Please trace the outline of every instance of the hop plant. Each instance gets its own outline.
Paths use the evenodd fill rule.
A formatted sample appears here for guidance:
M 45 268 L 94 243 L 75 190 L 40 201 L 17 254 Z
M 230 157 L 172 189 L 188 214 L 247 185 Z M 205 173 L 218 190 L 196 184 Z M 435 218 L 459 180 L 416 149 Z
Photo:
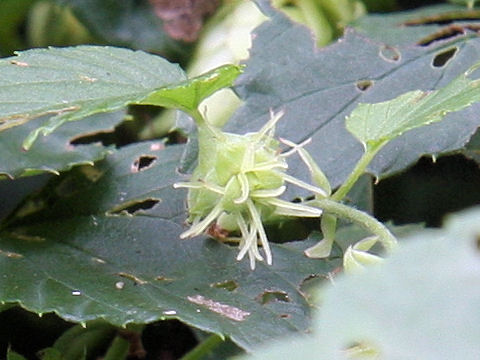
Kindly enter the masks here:
M 189 188 L 187 200 L 190 228 L 181 234 L 181 238 L 185 238 L 197 236 L 212 228 L 219 229 L 216 233 L 225 234 L 238 231 L 239 252 L 236 260 L 241 260 L 248 254 L 251 268 L 254 269 L 256 260 L 272 265 L 272 255 L 263 224 L 285 216 L 302 217 L 321 217 L 322 209 L 299 203 L 292 203 L 280 198 L 289 183 L 305 189 L 320 197 L 328 196 L 330 189 L 325 189 L 309 184 L 287 174 L 288 166 L 286 158 L 297 151 L 310 170 L 319 170 L 313 168 L 311 159 L 303 148 L 308 141 L 298 145 L 286 140 L 274 138 L 275 126 L 284 112 L 272 113 L 270 120 L 257 132 L 241 135 L 224 132 L 205 121 L 197 121 L 199 136 L 199 161 L 190 181 L 175 184 L 175 188 Z M 281 142 L 290 147 L 288 151 L 281 153 Z M 263 254 L 259 251 L 262 246 Z

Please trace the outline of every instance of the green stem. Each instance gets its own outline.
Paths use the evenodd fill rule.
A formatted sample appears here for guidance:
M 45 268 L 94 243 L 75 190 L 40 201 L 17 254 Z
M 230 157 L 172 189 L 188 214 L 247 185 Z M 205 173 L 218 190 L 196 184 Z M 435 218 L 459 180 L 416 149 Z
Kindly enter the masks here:
M 108 349 L 107 352 L 104 357 L 103 360 L 119 360 L 126 359 L 128 355 L 129 351 L 130 344 L 128 340 L 123 337 L 119 335 L 117 335 Z
M 379 151 L 388 141 L 386 140 L 371 146 L 367 146 L 366 150 L 365 152 L 357 163 L 354 169 L 346 180 L 337 190 L 331 197 L 332 200 L 341 201 L 348 193 L 360 177 L 360 176 L 364 174 L 367 167 Z
M 390 251 L 396 247 L 397 241 L 393 234 L 380 222 L 373 217 L 364 212 L 330 199 L 317 199 L 307 203 L 311 205 L 317 206 L 322 209 L 327 213 L 332 214 L 338 217 L 346 219 L 359 225 L 373 234 L 379 236 L 379 238 L 386 250 Z
M 189 352 L 183 356 L 180 360 L 197 360 L 201 359 L 209 353 L 214 349 L 224 342 L 224 341 L 219 335 L 213 334 L 206 339 Z

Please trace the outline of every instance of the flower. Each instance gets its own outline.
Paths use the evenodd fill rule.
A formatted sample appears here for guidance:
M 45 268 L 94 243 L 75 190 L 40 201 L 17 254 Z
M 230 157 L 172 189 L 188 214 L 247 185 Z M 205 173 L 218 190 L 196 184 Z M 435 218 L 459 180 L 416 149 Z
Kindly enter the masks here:
M 235 238 L 239 243 L 239 252 L 236 260 L 242 260 L 248 253 L 251 268 L 254 269 L 256 260 L 272 265 L 272 255 L 263 224 L 283 216 L 308 217 L 320 217 L 323 210 L 299 203 L 292 203 L 279 198 L 285 191 L 288 182 L 308 190 L 321 197 L 327 196 L 327 191 L 299 180 L 285 173 L 288 168 L 286 157 L 296 152 L 301 152 L 301 158 L 305 161 L 303 147 L 308 141 L 298 145 L 283 139 L 279 141 L 274 138 L 275 125 L 282 116 L 283 112 L 271 113 L 271 119 L 257 132 L 241 135 L 223 132 L 206 123 L 199 125 L 199 163 L 190 181 L 174 184 L 174 188 L 188 188 L 189 192 L 187 202 L 191 227 L 180 235 L 181 238 L 195 237 L 203 233 L 213 225 L 217 229 L 221 229 L 223 235 L 227 232 L 240 232 L 240 238 Z M 288 152 L 280 153 L 280 141 L 292 148 Z M 263 250 L 263 256 L 260 251 L 259 244 Z

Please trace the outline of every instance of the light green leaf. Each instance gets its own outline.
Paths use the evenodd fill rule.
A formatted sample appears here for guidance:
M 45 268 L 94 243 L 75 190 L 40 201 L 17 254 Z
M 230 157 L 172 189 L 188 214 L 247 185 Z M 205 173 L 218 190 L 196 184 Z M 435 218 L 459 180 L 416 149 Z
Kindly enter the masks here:
M 86 46 L 68 48 L 35 49 L 19 53 L 16 57 L 0 59 L 0 130 L 16 126 L 36 117 L 47 114 L 56 114 L 31 134 L 25 141 L 25 147 L 29 148 L 39 133 L 48 134 L 67 121 L 77 120 L 96 113 L 113 111 L 121 108 L 130 103 L 142 100 L 154 90 L 182 82 L 186 80 L 184 72 L 176 65 L 170 63 L 162 58 L 138 51 L 109 47 Z
M 292 338 L 263 351 L 257 352 L 255 358 L 264 360 L 300 358 L 308 360 L 319 359 L 386 359 L 393 360 L 418 359 L 427 360 L 450 359 L 475 360 L 479 358 L 480 348 L 478 337 L 480 330 L 480 257 L 478 245 L 478 235 L 480 231 L 480 208 L 453 216 L 442 230 L 425 230 L 404 239 L 400 249 L 379 266 L 375 266 L 360 274 L 347 276 L 341 275 L 334 279 L 335 285 L 321 289 L 322 304 L 315 322 L 317 328 L 312 336 L 301 338 Z M 378 357 L 352 356 L 346 349 L 358 343 L 372 348 L 373 352 L 378 352 Z
M 189 112 L 197 108 L 200 103 L 215 92 L 223 88 L 232 86 L 234 81 L 241 72 L 241 67 L 234 65 L 224 65 L 192 79 L 180 85 L 161 89 L 152 93 L 146 98 L 137 104 L 154 105 L 172 108 L 178 108 Z
M 403 94 L 392 100 L 374 104 L 359 104 L 346 119 L 346 127 L 354 136 L 366 146 L 384 142 L 394 139 L 409 130 L 442 120 L 446 114 L 460 110 L 480 100 L 480 80 L 472 80 L 467 77 L 480 65 L 476 65 L 441 89 L 432 92 L 414 91 Z
M 29 148 L 40 133 L 44 135 L 49 134 L 65 122 L 77 120 L 97 113 L 114 111 L 130 104 L 150 104 L 178 108 L 192 113 L 203 99 L 224 86 L 229 86 L 240 72 L 237 66 L 227 66 L 214 70 L 203 76 L 187 81 L 185 74 L 178 66 L 170 63 L 162 58 L 142 52 L 110 47 L 88 46 L 79 47 L 39 49 L 19 53 L 17 56 L 0 60 L 0 70 L 2 74 L 0 81 L 0 131 L 22 124 L 31 119 L 46 114 L 55 114 L 48 121 L 30 133 L 24 144 L 24 148 Z

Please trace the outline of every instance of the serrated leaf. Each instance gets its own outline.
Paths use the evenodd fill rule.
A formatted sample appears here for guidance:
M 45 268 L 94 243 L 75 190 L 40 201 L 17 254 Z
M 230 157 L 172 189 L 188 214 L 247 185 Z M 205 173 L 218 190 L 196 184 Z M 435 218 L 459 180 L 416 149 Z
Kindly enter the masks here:
M 480 331 L 480 259 L 478 245 L 480 211 L 478 208 L 452 217 L 443 230 L 424 230 L 403 240 L 401 248 L 380 266 L 370 268 L 361 274 L 336 277 L 334 285 L 322 290 L 322 305 L 315 321 L 317 328 L 313 336 L 292 339 L 285 344 L 278 344 L 247 358 L 270 359 L 288 359 L 292 357 L 306 359 L 433 359 L 457 359 L 476 360 L 480 354 L 478 335 Z M 363 353 L 356 357 L 346 349 L 357 343 L 370 347 L 377 356 L 367 357 Z
M 232 86 L 234 81 L 241 72 L 241 67 L 234 65 L 224 65 L 192 79 L 185 83 L 178 86 L 170 87 L 156 91 L 137 104 L 154 105 L 174 108 L 178 108 L 186 111 L 190 111 L 197 108 L 202 101 L 217 91 L 223 88 Z
M 467 77 L 470 71 L 454 80 L 441 89 L 431 92 L 414 91 L 403 94 L 396 98 L 385 102 L 373 104 L 359 104 L 346 119 L 346 128 L 361 142 L 366 146 L 391 140 L 410 130 L 442 120 L 446 114 L 460 110 L 480 100 L 480 80 L 471 80 Z
M 302 251 L 314 242 L 273 245 L 274 266 L 261 265 L 252 273 L 247 262 L 235 262 L 237 249 L 211 239 L 197 238 L 188 241 L 179 239 L 185 217 L 185 191 L 173 189 L 172 183 L 183 179 L 175 170 L 183 151 L 183 146 L 164 147 L 158 141 L 124 147 L 95 166 L 78 167 L 51 182 L 44 192 L 26 201 L 4 225 L 4 230 L 0 235 L 0 272 L 5 275 L 0 284 L 0 300 L 20 303 L 25 308 L 40 313 L 54 311 L 65 319 L 78 322 L 102 318 L 113 324 L 146 323 L 161 319 L 177 318 L 203 330 L 227 336 L 242 347 L 251 350 L 254 346 L 279 336 L 306 330 L 310 322 L 310 306 L 300 290 L 300 285 L 306 277 L 322 276 L 340 265 L 339 257 L 323 261 L 307 259 Z M 45 205 L 30 214 L 29 202 Z
M 0 70 L 2 74 L 0 81 L 0 131 L 22 124 L 31 119 L 46 114 L 55 114 L 47 122 L 30 133 L 24 143 L 24 148 L 29 148 L 40 133 L 45 135 L 52 132 L 65 122 L 77 120 L 97 113 L 114 111 L 130 104 L 151 104 L 177 108 L 192 112 L 204 98 L 224 86 L 229 86 L 239 73 L 239 68 L 235 66 L 225 66 L 212 71 L 205 75 L 187 81 L 185 74 L 179 67 L 159 57 L 141 52 L 118 48 L 93 46 L 77 46 L 79 47 L 39 49 L 18 53 L 18 56 L 0 60 Z
M 73 121 L 97 113 L 114 111 L 134 102 L 142 100 L 154 90 L 185 81 L 184 72 L 177 66 L 161 58 L 138 51 L 110 47 L 88 46 L 64 48 L 35 49 L 19 53 L 16 57 L 0 59 L 0 71 L 2 75 L 0 79 L 0 130 L 21 124 L 32 118 L 47 114 L 56 114 L 42 126 L 33 131 L 24 143 L 27 148 L 31 145 L 41 131 L 44 135 L 50 133 L 67 121 Z
M 92 135 L 110 131 L 125 118 L 125 111 L 94 115 L 80 122 L 74 122 L 66 124 L 48 137 L 39 139 L 29 151 L 22 150 L 22 142 L 30 132 L 44 122 L 45 118 L 34 119 L 23 126 L 16 127 L 0 132 L 0 152 L 3 156 L 0 166 L 0 174 L 4 174 L 10 177 L 17 177 L 35 174 L 42 172 L 58 173 L 69 169 L 73 166 L 81 164 L 91 164 L 95 161 L 102 159 L 107 153 L 113 151 L 113 147 L 106 147 L 98 143 L 73 145 L 72 141 L 83 136 Z
M 267 121 L 270 108 L 285 110 L 285 115 L 277 125 L 278 136 L 300 143 L 311 136 L 312 142 L 305 147 L 323 170 L 333 187 L 340 185 L 352 170 L 363 152 L 361 144 L 345 129 L 345 118 L 360 103 L 374 103 L 389 100 L 404 93 L 415 90 L 428 91 L 439 89 L 460 75 L 480 59 L 480 39 L 473 33 L 466 30 L 463 34 L 424 46 L 416 45 L 421 38 L 410 37 L 409 41 L 396 46 L 369 37 L 352 29 L 347 29 L 343 38 L 334 44 L 320 50 L 316 50 L 310 31 L 293 23 L 277 12 L 265 0 L 257 0 L 258 4 L 271 19 L 255 31 L 253 43 L 245 71 L 237 80 L 235 90 L 246 104 L 236 112 L 225 128 L 230 131 L 241 133 L 258 129 Z M 479 105 L 475 104 L 461 111 L 449 114 L 443 121 L 413 130 L 394 140 L 381 150 L 367 170 L 379 178 L 404 169 L 423 155 L 449 152 L 463 147 L 480 124 L 478 116 Z M 292 176 L 308 179 L 307 168 L 297 161 L 290 164 Z M 290 193 L 290 197 L 302 196 L 306 193 Z

